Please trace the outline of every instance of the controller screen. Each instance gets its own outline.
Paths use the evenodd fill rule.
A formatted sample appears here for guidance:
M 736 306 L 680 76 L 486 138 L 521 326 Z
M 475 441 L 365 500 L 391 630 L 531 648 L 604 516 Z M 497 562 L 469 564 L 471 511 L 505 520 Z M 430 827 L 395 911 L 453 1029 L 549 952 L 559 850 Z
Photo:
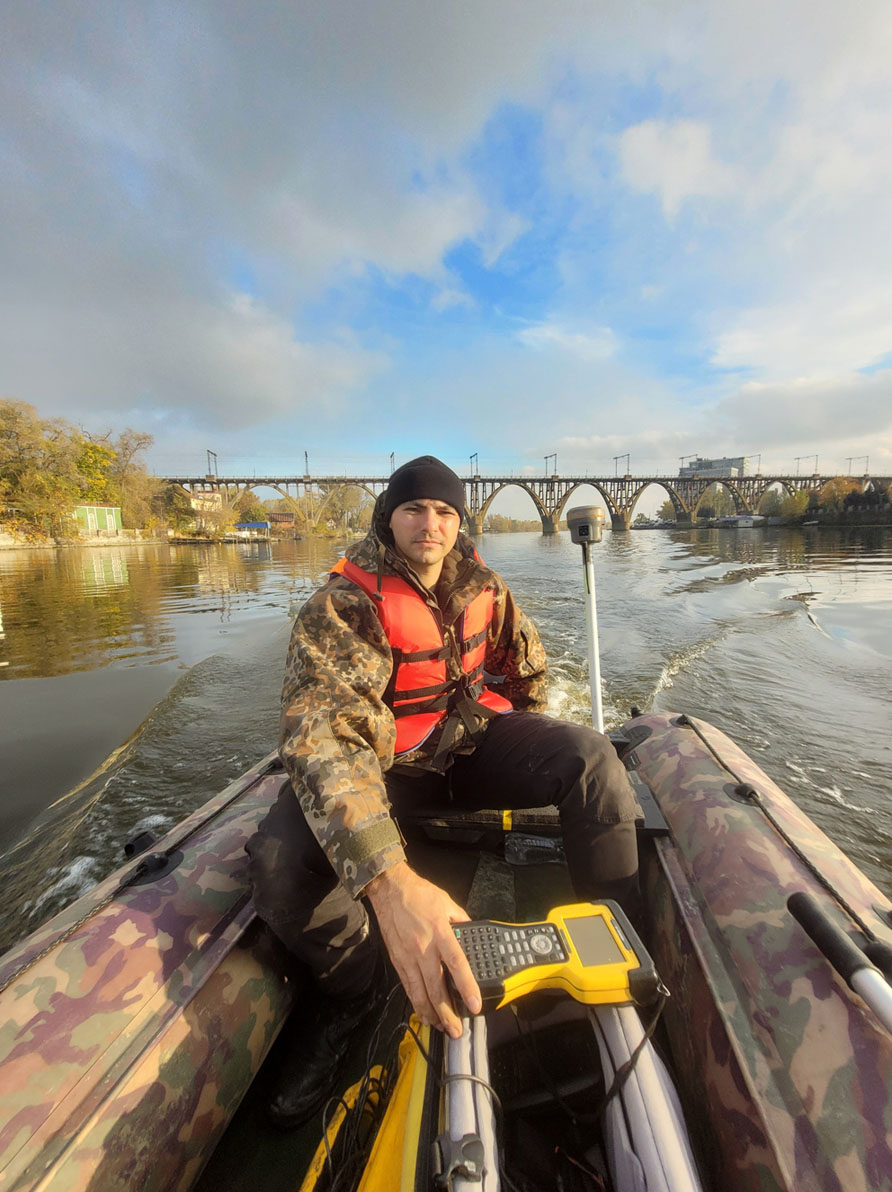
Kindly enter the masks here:
M 565 920 L 564 924 L 582 964 L 586 967 L 622 962 L 626 960 L 613 937 L 604 919 L 599 916 L 585 916 Z

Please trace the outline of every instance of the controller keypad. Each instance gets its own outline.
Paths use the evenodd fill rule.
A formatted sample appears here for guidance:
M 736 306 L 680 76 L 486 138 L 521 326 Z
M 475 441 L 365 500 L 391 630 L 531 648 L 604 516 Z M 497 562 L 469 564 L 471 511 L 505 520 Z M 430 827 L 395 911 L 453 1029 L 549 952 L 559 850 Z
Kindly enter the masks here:
M 481 922 L 470 924 L 457 924 L 453 929 L 477 980 L 497 979 L 536 965 L 563 963 L 568 959 L 566 948 L 554 924 L 542 923 L 508 926 L 492 922 Z

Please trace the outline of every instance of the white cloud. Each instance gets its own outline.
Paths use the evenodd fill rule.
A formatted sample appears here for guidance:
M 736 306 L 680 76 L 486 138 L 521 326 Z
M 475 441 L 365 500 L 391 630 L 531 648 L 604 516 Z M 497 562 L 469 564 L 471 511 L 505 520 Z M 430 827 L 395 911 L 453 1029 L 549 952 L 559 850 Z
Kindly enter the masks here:
M 651 119 L 627 128 L 619 138 L 619 154 L 623 176 L 630 186 L 641 191 L 658 194 L 667 218 L 674 218 L 685 199 L 696 197 L 715 197 L 733 194 L 740 186 L 733 169 L 714 156 L 711 145 L 711 129 L 702 121 L 686 120 L 670 121 Z
M 273 223 L 278 231 L 277 240 L 294 261 L 305 263 L 320 280 L 335 267 L 352 262 L 367 262 L 386 272 L 436 277 L 442 274 L 442 258 L 450 247 L 466 239 L 474 239 L 487 220 L 485 207 L 471 189 L 385 195 L 378 187 L 349 190 L 327 202 L 324 196 L 314 199 L 295 193 L 282 193 L 273 212 Z
M 78 9 L 7 5 L 8 65 L 0 77 L 5 185 L 0 195 L 0 389 L 89 423 L 92 415 L 153 408 L 173 420 L 236 426 L 313 406 L 316 427 L 337 407 L 353 435 L 413 418 L 412 394 L 438 392 L 424 318 L 460 305 L 466 341 L 431 351 L 454 354 L 468 426 L 490 407 L 489 436 L 520 451 L 538 437 L 544 408 L 555 440 L 598 417 L 612 433 L 585 449 L 661 456 L 735 449 L 727 437 L 747 438 L 749 450 L 775 440 L 768 413 L 774 400 L 797 452 L 834 443 L 841 412 L 826 394 L 846 392 L 864 436 L 886 382 L 852 375 L 890 352 L 892 78 L 887 67 L 892 10 L 884 0 L 842 6 L 829 0 L 730 1 L 712 6 L 579 0 L 484 0 L 475 6 L 303 0 L 255 9 L 207 1 L 151 8 L 100 0 L 90 6 L 89 34 Z M 451 248 L 475 243 L 484 270 L 509 259 L 519 292 L 528 327 L 508 335 L 493 313 L 503 296 L 446 267 Z M 518 182 L 489 176 L 484 129 L 516 105 L 536 129 L 531 163 L 518 157 Z M 644 203 L 628 203 L 629 190 L 656 196 L 665 219 Z M 679 349 L 668 363 L 660 355 L 661 336 Z M 545 228 L 537 259 L 521 255 Z M 451 374 L 441 384 L 450 401 L 458 400 Z M 733 373 L 715 380 L 701 361 Z M 740 390 L 741 374 L 767 388 Z M 808 430 L 806 411 L 829 422 Z M 737 419 L 740 404 L 759 420 Z
M 78 409 L 91 408 L 93 417 L 117 421 L 134 407 L 160 421 L 222 429 L 255 426 L 276 418 L 310 412 L 321 420 L 333 414 L 349 395 L 388 365 L 385 356 L 362 349 L 346 335 L 342 341 L 300 342 L 289 323 L 247 295 L 233 295 L 219 304 L 169 294 L 164 301 L 157 294 L 150 319 L 144 320 L 139 299 L 110 311 L 92 306 L 43 310 L 53 325 L 51 338 L 42 319 L 36 318 L 27 325 L 27 335 L 6 346 L 4 354 L 4 389 L 14 395 L 26 395 L 46 413 L 60 413 L 74 419 Z M 58 379 L 63 369 L 67 379 L 60 393 Z M 18 311 L 19 328 L 25 329 Z
M 432 308 L 437 311 L 444 311 L 459 306 L 474 307 L 474 301 L 466 292 L 449 287 L 445 287 L 438 290 L 431 302 Z
M 516 339 L 526 346 L 539 351 L 551 350 L 571 355 L 583 361 L 592 362 L 604 360 L 614 355 L 617 349 L 617 339 L 610 327 L 598 327 L 581 330 L 568 327 L 555 322 L 545 322 L 522 329 L 516 333 Z
M 892 290 L 866 288 L 862 294 L 826 285 L 822 290 L 763 308 L 740 312 L 717 337 L 712 360 L 721 369 L 754 369 L 762 380 L 792 380 L 803 376 L 809 379 L 847 377 L 851 372 L 874 365 L 892 351 Z
M 840 469 L 845 455 L 871 453 L 873 443 L 877 443 L 876 460 L 885 443 L 888 450 L 892 427 L 892 370 L 884 370 L 871 376 L 855 375 L 818 380 L 800 380 L 784 383 L 750 383 L 717 403 L 714 413 L 735 436 L 745 435 L 768 450 L 786 448 L 793 455 L 818 448 L 827 463 Z

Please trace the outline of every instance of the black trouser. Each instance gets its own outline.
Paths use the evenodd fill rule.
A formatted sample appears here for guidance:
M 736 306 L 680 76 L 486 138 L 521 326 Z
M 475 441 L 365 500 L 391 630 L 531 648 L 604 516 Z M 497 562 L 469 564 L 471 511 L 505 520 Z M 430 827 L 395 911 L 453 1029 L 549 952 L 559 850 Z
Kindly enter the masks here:
M 532 713 L 515 712 L 492 719 L 473 753 L 457 756 L 446 776 L 419 770 L 409 774 L 392 771 L 385 775 L 386 790 L 397 822 L 403 808 L 419 811 L 517 809 L 555 805 L 559 811 L 566 856 L 576 895 L 582 900 L 616 899 L 634 920 L 638 910 L 636 801 L 625 771 L 608 739 L 590 728 Z M 256 910 L 290 951 L 306 963 L 317 982 L 338 997 L 350 997 L 365 990 L 371 969 L 368 918 L 362 900 L 354 900 L 342 887 L 310 828 L 288 783 L 247 847 Z

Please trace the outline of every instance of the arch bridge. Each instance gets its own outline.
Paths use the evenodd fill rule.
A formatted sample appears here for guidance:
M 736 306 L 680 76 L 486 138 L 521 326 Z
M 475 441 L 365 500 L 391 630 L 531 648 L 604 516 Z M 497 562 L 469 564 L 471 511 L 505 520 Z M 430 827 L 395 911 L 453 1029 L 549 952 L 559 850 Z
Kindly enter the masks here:
M 614 530 L 629 530 L 638 499 L 651 484 L 663 488 L 674 507 L 678 526 L 691 525 L 706 491 L 720 484 L 730 493 L 738 514 L 755 513 L 768 490 L 777 484 L 788 496 L 802 491 L 819 492 L 837 476 L 816 474 L 804 475 L 774 475 L 687 477 L 653 475 L 612 477 L 584 476 L 488 476 L 474 475 L 462 477 L 465 490 L 465 516 L 472 536 L 480 533 L 493 501 L 505 488 L 518 487 L 531 497 L 546 535 L 555 533 L 575 491 L 586 484 L 598 490 L 608 510 Z M 313 530 L 324 517 L 327 504 L 338 491 L 356 486 L 375 499 L 389 484 L 389 476 L 224 476 L 160 477 L 167 483 L 178 485 L 192 497 L 219 491 L 236 500 L 243 490 L 272 489 L 285 499 L 306 529 Z M 889 489 L 892 477 L 865 476 L 847 478 L 866 491 L 878 483 Z

